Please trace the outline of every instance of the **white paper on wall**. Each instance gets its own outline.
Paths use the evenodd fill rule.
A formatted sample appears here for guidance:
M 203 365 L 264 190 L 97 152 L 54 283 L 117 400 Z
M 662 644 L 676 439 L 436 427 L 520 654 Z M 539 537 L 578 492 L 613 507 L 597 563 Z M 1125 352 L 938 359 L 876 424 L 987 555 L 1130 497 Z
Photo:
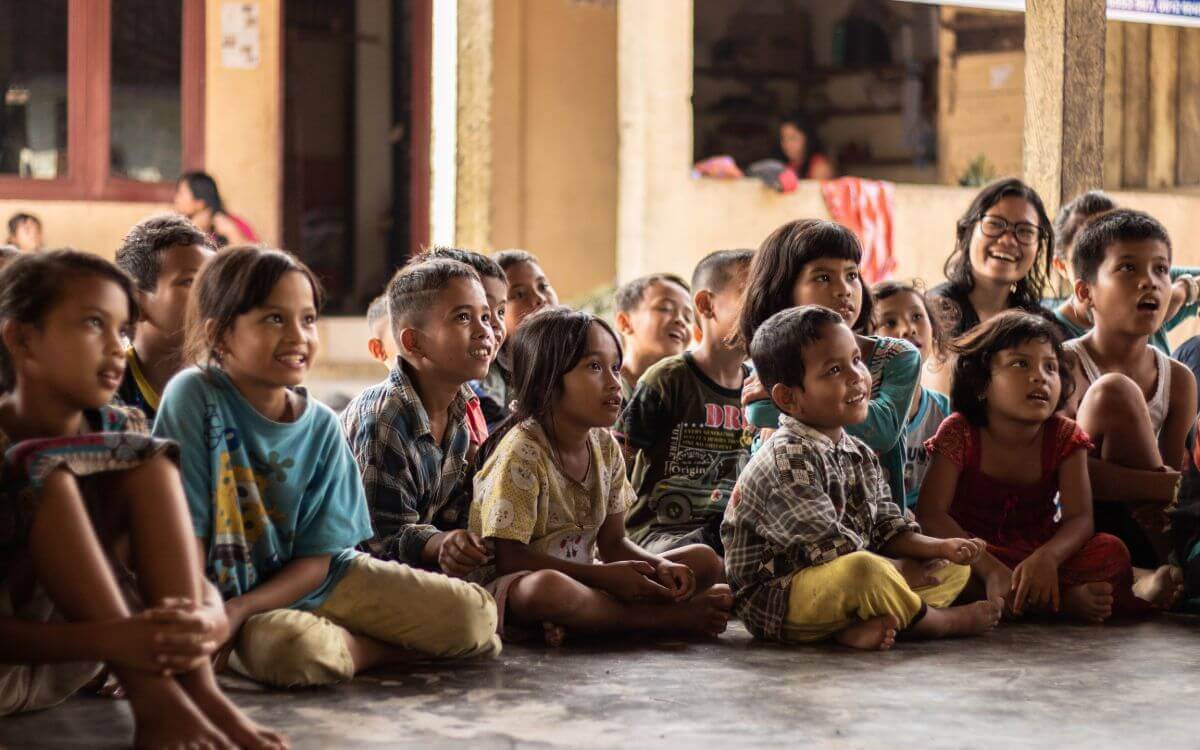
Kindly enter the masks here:
M 261 39 L 259 20 L 259 4 L 255 2 L 223 2 L 221 10 L 221 56 L 222 66 L 226 68 L 250 70 L 259 67 Z

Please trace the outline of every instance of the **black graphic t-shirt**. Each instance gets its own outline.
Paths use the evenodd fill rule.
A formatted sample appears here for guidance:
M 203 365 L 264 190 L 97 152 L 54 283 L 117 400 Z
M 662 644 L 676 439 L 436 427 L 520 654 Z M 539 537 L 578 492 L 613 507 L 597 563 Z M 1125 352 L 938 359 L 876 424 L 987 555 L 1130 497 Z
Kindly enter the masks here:
M 743 432 L 744 420 L 739 389 L 724 389 L 702 372 L 689 352 L 662 360 L 643 375 L 615 430 L 626 446 L 628 455 L 635 455 L 629 475 L 638 499 L 627 515 L 627 530 L 632 539 L 639 542 L 651 532 L 686 534 L 721 516 L 738 475 L 749 458 L 749 444 Z

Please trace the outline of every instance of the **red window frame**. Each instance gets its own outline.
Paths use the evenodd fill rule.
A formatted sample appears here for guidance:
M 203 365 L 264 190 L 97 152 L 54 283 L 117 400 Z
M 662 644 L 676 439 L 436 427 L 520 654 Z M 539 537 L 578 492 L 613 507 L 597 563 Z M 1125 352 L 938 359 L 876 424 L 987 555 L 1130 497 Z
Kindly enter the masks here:
M 45 200 L 84 200 L 169 202 L 175 190 L 174 182 L 147 183 L 114 176 L 111 172 L 110 154 L 111 134 L 111 0 L 69 0 L 67 31 L 67 170 L 64 176 L 47 180 L 0 175 L 0 199 Z M 184 171 L 204 168 L 205 0 L 182 0 L 181 119 L 181 162 Z

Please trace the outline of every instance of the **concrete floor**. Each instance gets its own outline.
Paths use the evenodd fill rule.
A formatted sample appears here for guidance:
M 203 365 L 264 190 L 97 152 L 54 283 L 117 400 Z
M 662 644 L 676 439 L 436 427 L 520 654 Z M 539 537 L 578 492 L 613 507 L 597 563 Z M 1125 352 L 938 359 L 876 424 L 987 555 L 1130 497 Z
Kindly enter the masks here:
M 718 642 L 690 643 L 655 641 L 572 645 L 556 650 L 509 645 L 500 661 L 372 675 L 333 689 L 285 693 L 260 690 L 248 682 L 222 679 L 233 696 L 257 720 L 287 732 L 297 748 L 448 748 L 469 745 L 473 748 L 775 748 L 798 741 L 812 748 L 1148 747 L 1157 750 L 1200 747 L 1200 619 L 1171 617 L 1137 624 L 1096 626 L 1011 624 L 985 637 L 963 641 L 905 642 L 889 653 L 856 653 L 833 647 L 785 647 L 755 643 L 738 623 Z M 82 696 L 48 712 L 0 720 L 0 746 L 14 748 L 53 747 L 77 748 L 118 747 L 132 740 L 132 723 L 125 703 Z

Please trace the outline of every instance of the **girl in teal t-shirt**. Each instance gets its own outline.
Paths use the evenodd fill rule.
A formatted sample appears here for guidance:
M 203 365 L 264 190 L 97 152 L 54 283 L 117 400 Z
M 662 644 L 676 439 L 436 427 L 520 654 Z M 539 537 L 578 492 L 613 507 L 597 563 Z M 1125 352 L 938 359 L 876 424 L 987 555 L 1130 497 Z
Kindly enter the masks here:
M 155 422 L 154 435 L 174 439 L 181 445 L 181 469 L 195 533 L 203 549 L 207 573 L 224 596 L 231 637 L 224 647 L 232 668 L 256 680 L 280 687 L 340 682 L 369 667 L 419 656 L 460 657 L 497 652 L 495 605 L 480 587 L 374 558 L 353 549 L 373 534 L 360 475 L 335 414 L 299 386 L 318 352 L 317 315 L 323 298 L 319 284 L 307 267 L 285 251 L 244 247 L 220 252 L 201 271 L 192 294 L 188 359 L 206 364 L 178 374 L 166 387 Z

